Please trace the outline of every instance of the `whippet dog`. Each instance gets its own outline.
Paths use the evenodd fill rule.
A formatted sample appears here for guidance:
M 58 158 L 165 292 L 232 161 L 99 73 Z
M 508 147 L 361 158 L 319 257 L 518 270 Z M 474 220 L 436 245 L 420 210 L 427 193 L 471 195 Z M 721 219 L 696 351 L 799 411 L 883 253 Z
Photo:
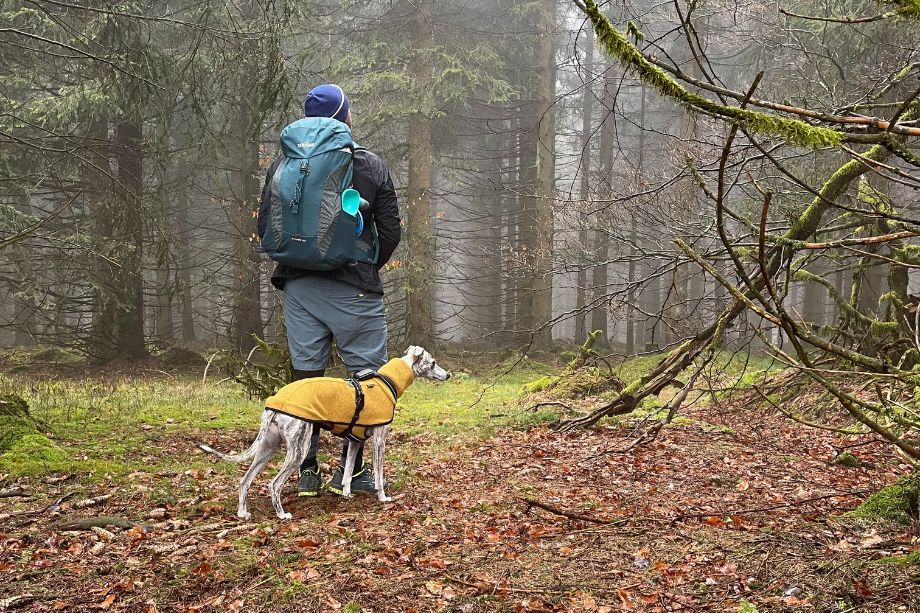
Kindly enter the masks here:
M 290 475 L 300 466 L 307 454 L 313 429 L 319 427 L 332 430 L 334 434 L 347 437 L 349 442 L 342 483 L 344 496 L 350 496 L 353 471 L 360 443 L 355 441 L 370 438 L 373 442 L 373 471 L 378 500 L 384 503 L 391 500 L 384 492 L 383 463 L 385 440 L 397 398 L 416 377 L 444 381 L 450 378 L 450 373 L 438 366 L 433 357 L 421 347 L 410 346 L 404 356 L 390 361 L 378 371 L 367 373 L 361 381 L 379 380 L 376 389 L 374 383 L 359 385 L 356 381 L 325 378 L 304 379 L 288 385 L 266 401 L 267 405 L 262 415 L 258 436 L 247 450 L 235 455 L 223 454 L 202 443 L 200 448 L 227 461 L 238 463 L 254 458 L 253 462 L 241 480 L 237 516 L 247 520 L 252 516 L 248 510 L 247 495 L 254 478 L 262 471 L 284 440 L 286 447 L 286 457 L 278 473 L 269 484 L 271 499 L 278 518 L 289 519 L 293 516 L 284 511 L 281 502 L 281 492 Z M 366 394 L 375 399 L 385 398 L 393 404 L 385 424 L 367 426 L 356 423 Z M 330 402 L 353 405 L 345 408 L 350 411 L 354 409 L 354 417 L 348 425 L 330 419 L 325 413 Z M 301 403 L 287 400 L 309 397 L 308 417 L 290 407 Z M 354 436 L 355 428 L 360 432 L 360 436 Z

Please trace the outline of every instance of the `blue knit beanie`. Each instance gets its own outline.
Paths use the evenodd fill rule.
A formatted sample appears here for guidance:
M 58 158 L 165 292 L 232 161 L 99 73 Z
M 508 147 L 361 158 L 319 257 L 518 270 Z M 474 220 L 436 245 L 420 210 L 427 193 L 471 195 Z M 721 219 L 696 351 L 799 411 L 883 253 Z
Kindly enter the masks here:
M 315 87 L 308 92 L 304 100 L 304 117 L 329 117 L 344 122 L 348 116 L 349 104 L 348 98 L 340 87 L 334 84 L 324 84 Z

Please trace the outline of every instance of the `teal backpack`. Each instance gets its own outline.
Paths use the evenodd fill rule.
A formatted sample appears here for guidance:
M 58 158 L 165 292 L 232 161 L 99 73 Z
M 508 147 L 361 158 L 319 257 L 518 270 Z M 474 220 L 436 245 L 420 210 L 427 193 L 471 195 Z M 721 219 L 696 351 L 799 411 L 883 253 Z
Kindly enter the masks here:
M 272 177 L 267 195 L 269 199 L 268 218 L 261 244 L 263 251 L 276 262 L 301 269 L 319 271 L 333 270 L 355 261 L 376 264 L 379 246 L 374 223 L 359 224 L 361 213 L 354 216 L 342 210 L 342 192 L 352 187 L 353 159 L 356 146 L 347 125 L 335 119 L 310 117 L 299 120 L 283 128 L 280 138 L 282 157 Z

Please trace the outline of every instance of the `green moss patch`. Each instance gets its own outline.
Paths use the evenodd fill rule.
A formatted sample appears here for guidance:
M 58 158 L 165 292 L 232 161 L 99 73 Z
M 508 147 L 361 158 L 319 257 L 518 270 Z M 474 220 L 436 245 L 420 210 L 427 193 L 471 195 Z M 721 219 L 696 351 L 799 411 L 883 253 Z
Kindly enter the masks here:
M 878 561 L 883 564 L 891 564 L 901 566 L 915 566 L 920 567 L 920 550 L 918 550 L 905 555 L 889 556 L 879 559 Z
M 920 475 L 912 475 L 903 478 L 871 495 L 868 499 L 847 515 L 855 518 L 871 520 L 885 520 L 904 524 L 917 520 L 920 512 Z
M 0 455 L 0 472 L 11 473 L 19 475 L 34 475 L 57 472 L 63 467 L 69 465 L 71 459 L 68 453 L 42 434 L 35 433 L 24 435 L 11 446 L 8 451 Z
M 843 451 L 834 458 L 833 462 L 834 464 L 852 468 L 859 468 L 863 466 L 863 462 L 849 451 Z
M 0 454 L 10 449 L 21 439 L 26 435 L 39 433 L 40 423 L 30 415 L 28 405 L 24 399 L 17 395 L 9 393 L 0 394 Z
M 619 393 L 623 388 L 623 381 L 604 369 L 588 367 L 580 369 L 574 372 L 560 376 L 547 376 L 522 386 L 522 393 L 552 392 L 552 395 L 562 398 L 580 398 L 588 396 L 601 396 L 608 393 Z

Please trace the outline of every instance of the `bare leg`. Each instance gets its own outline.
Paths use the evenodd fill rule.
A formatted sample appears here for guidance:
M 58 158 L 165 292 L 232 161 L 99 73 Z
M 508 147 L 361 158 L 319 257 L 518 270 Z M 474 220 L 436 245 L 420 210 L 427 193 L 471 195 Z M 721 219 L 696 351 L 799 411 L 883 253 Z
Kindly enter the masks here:
M 389 429 L 389 425 L 385 425 L 374 429 L 373 436 L 373 465 L 375 484 L 375 488 L 377 491 L 378 501 L 383 502 L 387 502 L 393 499 L 386 496 L 384 488 L 383 465 L 385 446 L 385 440 Z
M 347 497 L 351 496 L 351 485 L 354 467 L 359 445 L 353 441 L 349 441 L 348 446 L 348 451 L 345 465 L 343 469 L 343 487 L 342 492 L 343 496 Z
M 237 516 L 242 519 L 249 519 L 252 515 L 248 512 L 247 495 L 252 483 L 257 475 L 262 471 L 279 447 L 281 440 L 280 433 L 276 424 L 269 422 L 260 432 L 258 438 L 262 440 L 260 445 L 255 451 L 255 459 L 241 480 Z
M 292 420 L 283 433 L 287 444 L 287 451 L 285 459 L 278 473 L 269 485 L 272 503 L 279 519 L 291 519 L 292 515 L 284 511 L 281 502 L 281 490 L 291 474 L 300 466 L 307 454 L 314 424 L 300 420 Z

